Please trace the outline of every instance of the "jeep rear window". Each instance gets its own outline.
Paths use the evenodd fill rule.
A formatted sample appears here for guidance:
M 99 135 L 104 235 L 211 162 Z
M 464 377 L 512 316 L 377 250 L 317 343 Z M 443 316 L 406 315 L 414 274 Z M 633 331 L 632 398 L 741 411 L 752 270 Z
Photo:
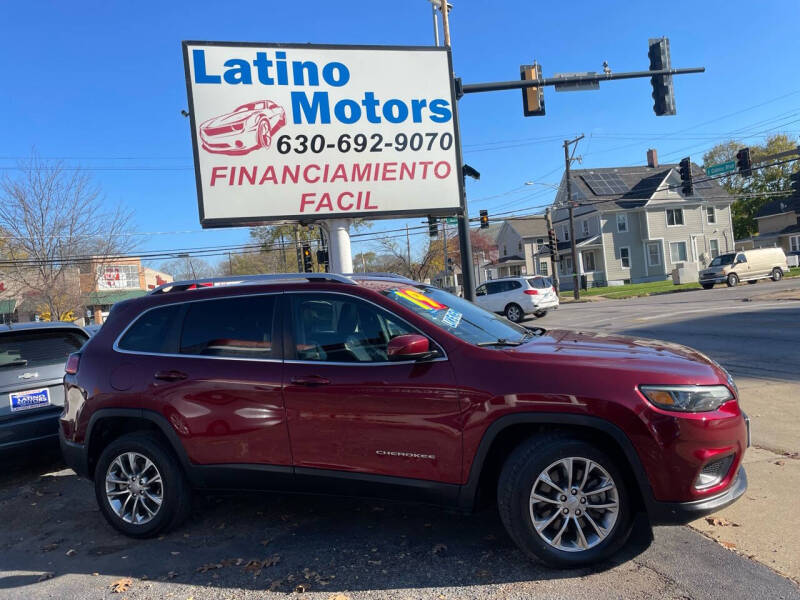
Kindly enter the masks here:
M 174 304 L 150 310 L 142 314 L 127 331 L 118 343 L 119 349 L 137 352 L 154 353 L 174 353 L 174 340 L 168 334 L 171 325 L 178 316 L 180 309 L 180 305 Z
M 4 333 L 0 334 L 0 369 L 18 367 L 31 367 L 60 364 L 65 362 L 68 355 L 80 349 L 87 339 L 86 335 L 77 330 L 57 329 L 50 330 L 32 330 Z

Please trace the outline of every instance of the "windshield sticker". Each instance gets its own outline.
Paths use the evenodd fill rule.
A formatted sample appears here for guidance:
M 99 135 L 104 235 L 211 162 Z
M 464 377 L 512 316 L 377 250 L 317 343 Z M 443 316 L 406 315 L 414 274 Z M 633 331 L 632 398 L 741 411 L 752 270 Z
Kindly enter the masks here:
M 448 309 L 442 319 L 442 322 L 450 327 L 457 328 L 462 318 L 463 314 L 452 309 Z
M 404 289 L 402 290 L 395 290 L 394 294 L 426 310 L 441 310 L 449 308 L 416 290 L 412 289 Z

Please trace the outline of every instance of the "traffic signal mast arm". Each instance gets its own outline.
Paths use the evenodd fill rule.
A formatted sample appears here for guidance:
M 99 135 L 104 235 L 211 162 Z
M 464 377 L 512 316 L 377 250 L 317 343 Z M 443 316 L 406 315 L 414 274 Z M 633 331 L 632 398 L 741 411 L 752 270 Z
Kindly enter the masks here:
M 534 80 L 518 80 L 499 82 L 490 82 L 470 84 L 462 84 L 461 79 L 456 77 L 456 92 L 458 97 L 470 93 L 516 89 L 523 89 L 531 87 L 554 86 L 558 84 L 598 82 L 613 80 L 650 77 L 656 75 L 677 75 L 706 72 L 704 66 L 695 68 L 669 69 L 654 71 L 641 71 L 618 73 L 598 73 L 590 75 L 584 75 L 542 78 Z

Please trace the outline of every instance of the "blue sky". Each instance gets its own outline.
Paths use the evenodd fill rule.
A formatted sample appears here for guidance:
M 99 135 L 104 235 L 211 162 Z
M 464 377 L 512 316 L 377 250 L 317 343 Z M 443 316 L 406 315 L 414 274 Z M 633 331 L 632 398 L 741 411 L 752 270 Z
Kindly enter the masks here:
M 669 36 L 673 67 L 706 66 L 707 73 L 675 77 L 677 116 L 654 116 L 649 79 L 602 83 L 599 92 L 559 93 L 546 89 L 547 117 L 523 118 L 519 90 L 465 96 L 459 104 L 464 160 L 482 172 L 481 181 L 467 183 L 471 213 L 537 212 L 553 199 L 553 190 L 545 186 L 524 186 L 525 181 L 557 184 L 563 167 L 562 139 L 586 134 L 578 149 L 585 167 L 643 164 L 647 147 L 657 147 L 661 162 L 676 161 L 687 154 L 700 163 L 704 149 L 731 137 L 754 143 L 775 132 L 800 133 L 800 63 L 797 59 L 797 24 L 800 20 L 800 4 L 796 0 L 774 1 L 757 5 L 742 0 L 725 2 L 483 2 L 455 0 L 451 23 L 455 72 L 465 83 L 518 78 L 518 65 L 538 59 L 546 77 L 558 72 L 601 71 L 604 59 L 616 71 L 647 70 L 647 38 Z M 109 200 L 133 208 L 137 232 L 170 232 L 141 237 L 141 249 L 156 250 L 247 242 L 247 229 L 201 230 L 199 225 L 189 126 L 179 111 L 187 106 L 180 42 L 185 39 L 242 41 L 409 45 L 432 45 L 431 9 L 427 0 L 380 1 L 218 2 L 194 0 L 190 2 L 5 2 L 0 55 L 0 167 L 13 176 L 15 161 L 35 149 L 42 157 L 58 157 L 89 170 Z M 375 222 L 372 232 L 404 226 L 405 220 Z M 374 248 L 374 242 L 355 242 L 354 252 Z M 412 239 L 421 245 L 424 232 Z

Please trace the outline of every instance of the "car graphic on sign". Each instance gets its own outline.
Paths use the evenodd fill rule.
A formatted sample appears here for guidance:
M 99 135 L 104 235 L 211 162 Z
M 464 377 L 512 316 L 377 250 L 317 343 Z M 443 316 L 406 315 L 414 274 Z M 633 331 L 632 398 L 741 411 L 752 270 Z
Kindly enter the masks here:
M 274 134 L 286 124 L 285 111 L 281 106 L 270 100 L 261 100 L 241 105 L 231 112 L 207 120 L 200 125 L 200 137 L 202 148 L 209 152 L 230 155 L 242 155 L 261 148 L 269 148 Z

